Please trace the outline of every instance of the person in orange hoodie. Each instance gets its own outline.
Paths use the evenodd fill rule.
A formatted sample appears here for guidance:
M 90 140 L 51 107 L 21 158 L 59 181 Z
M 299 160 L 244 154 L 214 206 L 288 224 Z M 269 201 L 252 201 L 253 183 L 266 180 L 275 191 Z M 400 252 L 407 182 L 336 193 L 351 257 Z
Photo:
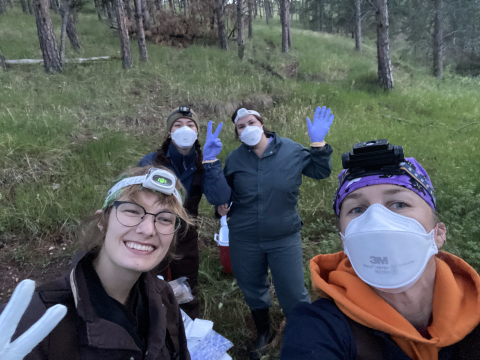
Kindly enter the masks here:
M 356 144 L 351 152 L 342 156 L 344 169 L 339 176 L 339 183 L 333 204 L 337 219 L 344 250 L 339 253 L 315 256 L 310 263 L 313 288 L 323 297 L 312 304 L 300 303 L 288 317 L 280 360 L 336 359 L 445 360 L 480 359 L 480 278 L 477 272 L 460 258 L 439 250 L 446 241 L 446 226 L 437 218 L 432 184 L 427 173 L 414 158 L 404 158 L 402 146 L 391 146 L 385 139 Z

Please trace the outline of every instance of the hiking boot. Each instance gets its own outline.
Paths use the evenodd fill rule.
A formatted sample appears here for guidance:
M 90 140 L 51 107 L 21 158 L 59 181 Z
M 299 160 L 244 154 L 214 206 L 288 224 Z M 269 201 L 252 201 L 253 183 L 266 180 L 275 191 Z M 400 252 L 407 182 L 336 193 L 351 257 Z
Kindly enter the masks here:
M 263 309 L 252 310 L 252 315 L 255 325 L 257 332 L 257 336 L 251 347 L 250 352 L 250 360 L 257 360 L 261 359 L 262 351 L 273 339 L 273 334 L 270 328 L 270 323 L 269 308 Z

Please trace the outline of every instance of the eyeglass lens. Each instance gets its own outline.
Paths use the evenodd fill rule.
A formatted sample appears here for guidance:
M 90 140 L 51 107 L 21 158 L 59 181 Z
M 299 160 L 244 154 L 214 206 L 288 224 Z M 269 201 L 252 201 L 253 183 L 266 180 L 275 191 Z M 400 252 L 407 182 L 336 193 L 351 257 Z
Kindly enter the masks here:
M 146 215 L 145 210 L 138 204 L 126 202 L 119 205 L 116 210 L 117 219 L 122 225 L 130 227 L 138 225 L 145 219 Z M 157 231 L 161 234 L 167 235 L 172 234 L 181 226 L 181 220 L 178 215 L 168 212 L 159 212 L 155 218 L 155 226 Z

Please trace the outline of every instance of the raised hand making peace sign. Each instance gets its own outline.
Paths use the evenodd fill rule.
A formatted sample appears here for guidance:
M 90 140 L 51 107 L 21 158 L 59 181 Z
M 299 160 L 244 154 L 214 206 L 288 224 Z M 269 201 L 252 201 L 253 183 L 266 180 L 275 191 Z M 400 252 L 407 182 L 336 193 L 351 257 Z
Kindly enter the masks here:
M 31 280 L 24 280 L 18 285 L 5 309 L 0 316 L 0 360 L 21 360 L 32 351 L 34 347 L 44 339 L 57 325 L 67 313 L 67 308 L 62 305 L 56 305 L 48 309 L 44 315 L 31 327 L 14 342 L 10 342 L 20 321 L 30 302 L 35 289 L 35 282 Z
M 207 136 L 205 144 L 203 150 L 203 161 L 210 161 L 215 160 L 217 156 L 218 156 L 222 149 L 222 144 L 218 136 L 223 126 L 223 123 L 220 123 L 216 129 L 215 133 L 212 133 L 212 121 L 209 121 L 207 131 Z
M 324 142 L 325 137 L 328 133 L 334 118 L 334 114 L 331 114 L 331 109 L 324 106 L 321 108 L 317 106 L 314 117 L 313 125 L 309 118 L 307 118 L 307 123 L 309 135 L 312 142 Z

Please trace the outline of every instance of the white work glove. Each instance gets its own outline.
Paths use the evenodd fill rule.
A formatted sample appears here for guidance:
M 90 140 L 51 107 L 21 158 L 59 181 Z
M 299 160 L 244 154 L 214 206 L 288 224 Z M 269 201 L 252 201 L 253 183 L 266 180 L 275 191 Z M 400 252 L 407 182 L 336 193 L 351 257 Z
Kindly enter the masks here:
M 56 305 L 48 309 L 42 317 L 23 334 L 12 343 L 10 341 L 16 329 L 32 298 L 35 288 L 35 282 L 31 280 L 23 280 L 16 288 L 9 302 L 4 310 L 0 315 L 0 360 L 21 360 L 32 351 L 34 347 L 44 339 L 57 325 L 67 313 L 67 308 L 62 305 Z

